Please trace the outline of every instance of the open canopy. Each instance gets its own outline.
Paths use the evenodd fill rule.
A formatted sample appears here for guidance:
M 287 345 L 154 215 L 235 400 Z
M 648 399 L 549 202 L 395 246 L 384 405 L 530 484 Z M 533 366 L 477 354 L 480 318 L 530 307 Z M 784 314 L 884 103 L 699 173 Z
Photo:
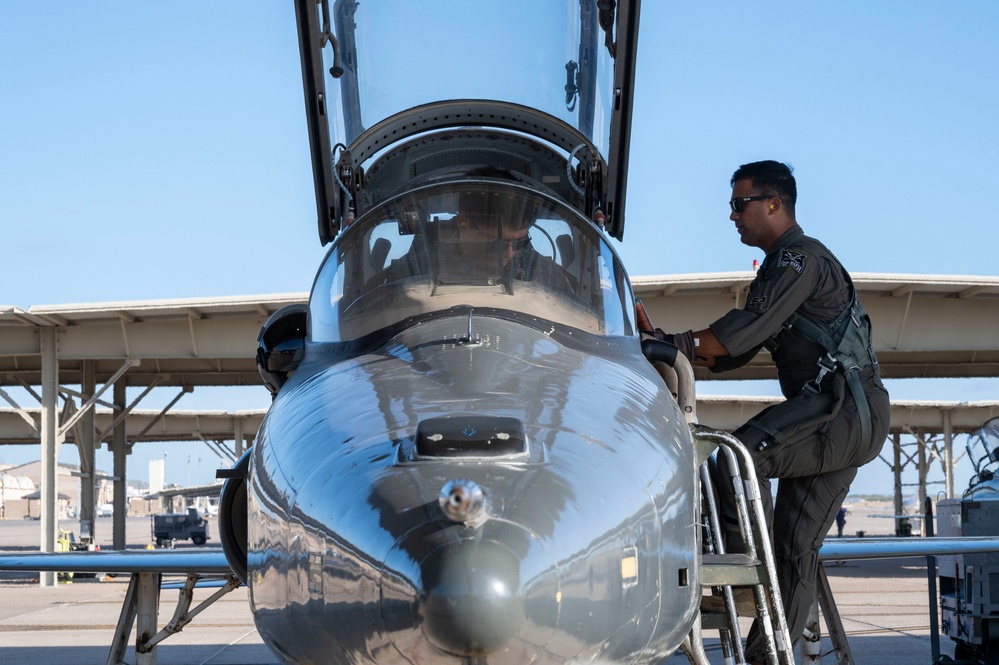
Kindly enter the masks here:
M 417 3 L 399 3 L 386 0 L 297 0 L 297 8 L 304 83 L 322 240 L 326 244 L 342 227 L 350 212 L 364 213 L 364 170 L 380 151 L 417 134 L 448 128 L 490 127 L 526 134 L 557 148 L 582 193 L 577 210 L 592 220 L 599 210 L 611 235 L 621 238 L 638 18 L 638 0 L 597 4 L 597 0 L 511 0 L 499 1 L 435 0 Z

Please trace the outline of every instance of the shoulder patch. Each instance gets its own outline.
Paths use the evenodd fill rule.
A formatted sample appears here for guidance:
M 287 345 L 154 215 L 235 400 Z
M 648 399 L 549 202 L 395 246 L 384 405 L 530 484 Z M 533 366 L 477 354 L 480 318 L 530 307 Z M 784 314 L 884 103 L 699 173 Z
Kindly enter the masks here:
M 803 271 L 806 254 L 802 252 L 799 252 L 783 249 L 779 257 L 778 268 L 791 268 L 800 274 Z

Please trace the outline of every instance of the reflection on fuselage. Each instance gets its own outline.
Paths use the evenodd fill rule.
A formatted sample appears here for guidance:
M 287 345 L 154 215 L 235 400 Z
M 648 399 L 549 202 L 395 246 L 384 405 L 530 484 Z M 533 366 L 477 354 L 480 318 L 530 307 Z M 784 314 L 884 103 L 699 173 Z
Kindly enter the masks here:
M 626 337 L 599 342 L 574 330 L 539 330 L 518 320 L 472 315 L 476 340 L 466 340 L 468 317 L 442 317 L 408 329 L 361 355 L 330 365 L 317 348 L 277 398 L 253 453 L 250 507 L 250 581 L 259 630 L 288 657 L 343 662 L 412 662 L 449 653 L 456 660 L 488 651 L 490 663 L 563 662 L 572 659 L 634 660 L 636 645 L 672 650 L 688 629 L 694 606 L 696 541 L 692 450 L 683 448 L 687 429 L 674 403 L 659 399 L 660 380 Z M 528 442 L 525 452 L 507 457 L 420 457 L 413 451 L 419 423 L 438 418 L 513 418 L 523 422 Z M 448 521 L 437 504 L 441 487 L 457 477 L 472 480 L 486 492 L 488 519 L 478 527 Z M 304 633 L 324 637 L 310 642 L 294 638 Z

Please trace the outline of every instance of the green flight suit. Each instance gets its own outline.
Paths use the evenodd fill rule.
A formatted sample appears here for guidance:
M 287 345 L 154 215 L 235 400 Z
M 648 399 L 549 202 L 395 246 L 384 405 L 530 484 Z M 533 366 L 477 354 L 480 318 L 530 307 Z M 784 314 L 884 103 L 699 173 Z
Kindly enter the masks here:
M 864 443 L 857 407 L 840 370 L 825 377 L 815 392 L 801 390 L 819 374 L 818 360 L 826 354 L 824 348 L 795 329 L 783 326 L 795 312 L 819 324 L 831 322 L 853 302 L 853 287 L 840 263 L 827 248 L 795 226 L 783 233 L 766 257 L 748 291 L 744 308 L 730 311 L 709 326 L 731 355 L 719 358 L 712 371 L 721 372 L 747 364 L 765 345 L 772 353 L 785 401 L 763 411 L 733 433 L 746 445 L 753 457 L 772 537 L 781 593 L 792 640 L 801 636 L 816 592 L 817 552 L 859 468 L 878 456 L 888 432 L 891 406 L 876 363 L 859 373 L 870 411 L 871 441 Z M 742 547 L 731 497 L 722 496 L 723 515 L 729 547 Z M 747 642 L 747 657 L 763 661 L 763 641 L 755 624 Z M 776 501 L 771 503 L 770 479 L 779 479 Z M 721 480 L 715 484 L 722 491 L 728 490 Z

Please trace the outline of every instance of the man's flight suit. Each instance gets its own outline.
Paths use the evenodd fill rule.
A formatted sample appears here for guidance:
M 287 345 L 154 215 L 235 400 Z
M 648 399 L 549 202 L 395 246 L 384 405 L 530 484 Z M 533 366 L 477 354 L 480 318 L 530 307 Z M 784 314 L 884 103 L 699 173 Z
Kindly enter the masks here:
M 754 460 L 773 539 L 779 583 L 792 640 L 801 636 L 815 593 L 818 548 L 829 529 L 859 467 L 877 457 L 889 430 L 890 403 L 871 349 L 870 363 L 859 372 L 858 378 L 869 407 L 869 441 L 863 441 L 862 420 L 842 369 L 824 375 L 818 386 L 813 385 L 820 372 L 819 359 L 826 357 L 826 349 L 805 335 L 799 327 L 784 325 L 796 314 L 820 325 L 831 322 L 853 304 L 854 288 L 838 260 L 818 241 L 806 236 L 797 225 L 782 234 L 764 260 L 748 292 L 744 309 L 731 311 L 709 326 L 731 355 L 717 358 L 713 371 L 722 372 L 747 364 L 764 345 L 771 350 L 785 402 L 768 408 L 733 433 L 747 446 Z M 731 500 L 722 501 L 727 542 L 730 548 L 742 544 Z M 764 642 L 754 624 L 747 647 L 747 655 L 762 660 Z M 780 478 L 775 504 L 771 504 L 771 478 Z M 861 322 L 869 336 L 869 323 L 865 316 Z M 716 487 L 727 490 L 726 483 L 718 481 Z

